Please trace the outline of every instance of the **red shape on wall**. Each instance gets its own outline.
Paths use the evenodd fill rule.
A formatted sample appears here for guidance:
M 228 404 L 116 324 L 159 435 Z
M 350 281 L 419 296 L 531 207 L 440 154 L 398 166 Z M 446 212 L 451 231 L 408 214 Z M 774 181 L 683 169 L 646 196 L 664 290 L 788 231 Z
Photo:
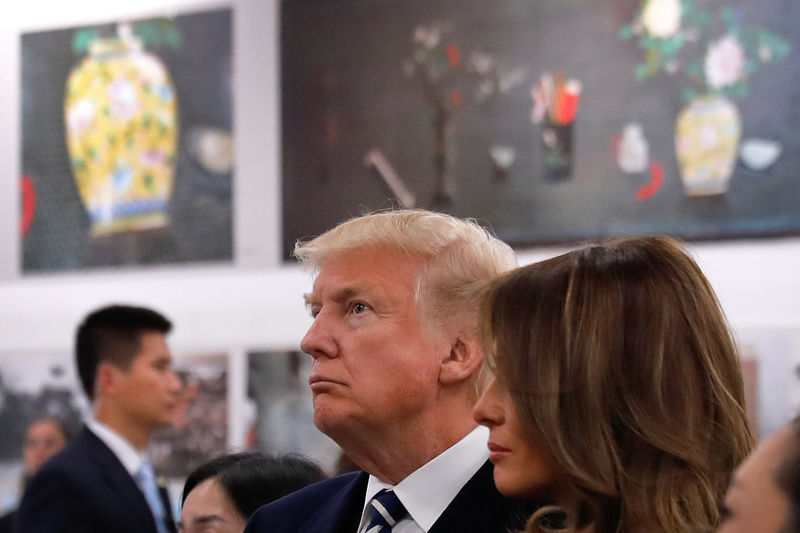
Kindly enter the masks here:
M 651 181 L 637 191 L 636 198 L 636 202 L 641 202 L 655 195 L 659 191 L 663 184 L 664 174 L 663 166 L 657 162 L 653 162 L 650 166 Z
M 30 176 L 24 174 L 21 179 L 21 196 L 22 204 L 21 208 L 20 227 L 21 234 L 23 238 L 26 236 L 33 222 L 36 208 L 36 192 L 33 181 Z

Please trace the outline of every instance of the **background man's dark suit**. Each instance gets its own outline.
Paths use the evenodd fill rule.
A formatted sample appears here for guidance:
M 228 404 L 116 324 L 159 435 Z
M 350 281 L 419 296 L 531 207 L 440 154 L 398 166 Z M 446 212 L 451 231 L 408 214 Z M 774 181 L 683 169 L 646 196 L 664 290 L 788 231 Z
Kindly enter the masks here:
M 60 452 L 51 458 L 32 479 L 21 502 L 18 519 L 20 524 L 25 524 L 25 533 L 157 533 L 152 513 L 142 492 L 134 480 L 111 450 L 92 432 L 85 427 L 78 436 Z M 176 531 L 166 491 L 162 489 L 162 499 L 166 511 L 167 529 L 172 532 Z
M 355 472 L 320 482 L 296 492 L 261 508 L 252 516 L 244 533 L 268 531 L 272 533 L 356 533 L 362 514 L 368 477 L 365 472 Z M 504 533 L 522 530 L 526 520 L 533 510 L 532 503 L 506 498 L 497 492 L 493 480 L 491 463 L 487 462 L 466 484 L 431 528 L 429 533 Z

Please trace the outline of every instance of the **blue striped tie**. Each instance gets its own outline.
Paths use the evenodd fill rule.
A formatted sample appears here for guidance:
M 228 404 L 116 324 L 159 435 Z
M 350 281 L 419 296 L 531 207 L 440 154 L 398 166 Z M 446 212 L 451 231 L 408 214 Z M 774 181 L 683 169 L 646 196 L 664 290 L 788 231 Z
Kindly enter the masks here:
M 156 528 L 159 533 L 168 533 L 165 523 L 165 513 L 159 490 L 152 465 L 147 461 L 143 461 L 139 469 L 135 475 L 154 517 Z
M 383 489 L 372 499 L 369 506 L 370 521 L 364 533 L 386 533 L 391 531 L 393 526 L 407 514 L 407 511 L 393 491 Z

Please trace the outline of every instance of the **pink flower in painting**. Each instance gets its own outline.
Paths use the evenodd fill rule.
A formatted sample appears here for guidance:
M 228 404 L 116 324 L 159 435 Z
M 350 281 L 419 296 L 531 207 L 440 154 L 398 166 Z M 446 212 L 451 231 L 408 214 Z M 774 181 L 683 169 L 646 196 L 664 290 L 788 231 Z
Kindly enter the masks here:
M 130 81 L 123 78 L 117 77 L 108 88 L 108 96 L 110 104 L 110 112 L 114 117 L 123 121 L 128 121 L 136 114 L 140 107 L 139 100 L 136 89 Z
M 82 99 L 69 108 L 67 112 L 67 126 L 70 134 L 76 136 L 82 134 L 90 125 L 94 119 L 95 115 L 94 105 L 90 99 Z
M 143 164 L 148 165 L 157 166 L 162 164 L 165 158 L 163 150 L 145 150 L 140 155 L 140 160 Z
M 712 88 L 719 89 L 734 84 L 741 79 L 744 73 L 745 56 L 743 48 L 737 39 L 729 34 L 710 45 L 705 60 L 705 75 L 707 83 Z

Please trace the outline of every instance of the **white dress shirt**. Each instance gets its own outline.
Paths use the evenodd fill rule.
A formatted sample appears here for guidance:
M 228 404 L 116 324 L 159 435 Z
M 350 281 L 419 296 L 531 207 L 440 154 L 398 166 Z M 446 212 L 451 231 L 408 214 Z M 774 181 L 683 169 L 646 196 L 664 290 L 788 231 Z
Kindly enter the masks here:
M 478 426 L 461 440 L 393 486 L 383 482 L 371 475 L 369 476 L 361 522 L 358 532 L 364 533 L 368 522 L 368 506 L 371 499 L 382 489 L 392 489 L 408 511 L 408 515 L 394 526 L 392 533 L 427 533 L 462 488 L 490 457 L 487 445 L 489 436 L 488 427 Z
M 98 421 L 94 418 L 90 418 L 86 423 L 87 427 L 99 438 L 103 441 L 120 461 L 129 474 L 135 479 L 145 457 L 134 446 L 121 435 L 106 425 Z

